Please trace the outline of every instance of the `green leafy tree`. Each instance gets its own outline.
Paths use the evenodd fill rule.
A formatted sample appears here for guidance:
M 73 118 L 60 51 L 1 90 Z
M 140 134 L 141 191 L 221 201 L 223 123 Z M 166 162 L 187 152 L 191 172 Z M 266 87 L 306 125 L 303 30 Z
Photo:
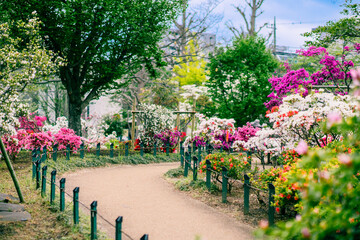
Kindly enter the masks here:
M 54 51 L 60 56 L 66 59 L 67 64 L 61 67 L 59 76 L 67 91 L 69 108 L 69 127 L 80 133 L 81 125 L 80 117 L 83 109 L 88 105 L 90 101 L 98 97 L 106 90 L 119 87 L 123 83 L 119 83 L 115 80 L 128 76 L 144 67 L 153 75 L 155 75 L 154 67 L 162 65 L 161 52 L 158 47 L 158 43 L 165 31 L 176 16 L 180 0 L 101 0 L 80 0 L 66 1 L 50 0 L 46 1 L 32 0 L 25 1 L 21 0 L 9 0 L 0 2 L 0 9 L 2 16 L 11 19 L 27 19 L 32 12 L 36 11 L 42 24 L 40 33 L 45 41 L 47 48 Z
M 355 3 L 351 0 L 346 0 L 343 5 L 344 9 L 342 12 L 346 17 L 341 19 L 337 21 L 331 21 L 327 22 L 325 26 L 320 26 L 310 32 L 302 34 L 306 37 L 311 37 L 315 40 L 307 41 L 307 45 L 321 46 L 326 47 L 330 45 L 338 40 L 343 40 L 345 45 L 350 42 L 355 41 L 353 40 L 360 37 L 360 30 L 359 32 L 360 24 L 360 3 Z
M 214 107 L 205 111 L 206 115 L 211 115 L 215 114 L 221 118 L 231 118 L 235 119 L 238 125 L 242 125 L 248 122 L 262 117 L 266 110 L 263 104 L 270 92 L 270 86 L 268 79 L 272 75 L 278 64 L 276 60 L 266 48 L 263 38 L 248 36 L 249 37 L 239 38 L 234 41 L 232 45 L 226 48 L 221 48 L 216 56 L 211 56 L 208 66 L 210 71 L 209 75 L 209 79 L 206 84 L 208 88 L 208 94 L 214 103 Z

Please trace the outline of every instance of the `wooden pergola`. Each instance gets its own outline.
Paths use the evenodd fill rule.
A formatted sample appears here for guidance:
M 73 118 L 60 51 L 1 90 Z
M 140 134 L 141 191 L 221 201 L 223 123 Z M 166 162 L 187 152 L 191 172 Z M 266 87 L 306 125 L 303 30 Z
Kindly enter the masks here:
M 195 112 L 196 106 L 196 101 L 195 99 L 193 103 L 193 107 L 192 111 L 180 111 L 180 104 L 178 104 L 178 110 L 172 113 L 177 115 L 176 122 L 176 126 L 179 130 L 180 124 L 180 115 L 183 114 L 191 114 L 191 137 L 193 137 L 193 134 L 195 126 L 195 118 L 196 110 Z M 140 111 L 136 110 L 136 100 L 134 100 L 131 113 L 132 113 L 132 122 L 131 137 L 132 145 L 134 148 L 135 138 L 135 123 L 136 115 L 137 113 L 141 113 L 144 111 Z

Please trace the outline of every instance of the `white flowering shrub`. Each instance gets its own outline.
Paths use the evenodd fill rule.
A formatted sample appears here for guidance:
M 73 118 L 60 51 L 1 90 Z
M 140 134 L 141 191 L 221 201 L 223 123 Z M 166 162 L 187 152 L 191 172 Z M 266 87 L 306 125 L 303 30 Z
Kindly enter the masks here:
M 204 116 L 200 114 L 196 116 L 198 116 L 200 124 L 197 129 L 193 134 L 193 137 L 189 136 L 186 139 L 184 143 L 185 147 L 194 142 L 196 146 L 204 146 L 207 142 L 214 146 L 218 148 L 222 146 L 225 147 L 226 141 L 226 131 L 228 131 L 231 136 L 234 134 L 234 127 L 235 119 L 221 119 L 216 117 L 208 118 L 204 117 Z
M 172 111 L 165 108 L 161 106 L 153 104 L 141 104 L 138 106 L 138 110 L 141 111 L 137 116 L 138 116 L 140 120 L 140 124 L 138 128 L 139 133 L 138 137 L 140 141 L 145 146 L 152 146 L 154 143 L 154 135 L 162 132 L 166 130 L 171 130 L 174 126 L 176 115 L 174 115 Z
M 37 80 L 53 74 L 57 65 L 62 63 L 60 58 L 55 57 L 53 53 L 42 47 L 41 39 L 38 34 L 39 26 L 39 22 L 35 17 L 26 22 L 22 22 L 10 23 L 15 25 L 17 33 L 24 38 L 13 38 L 9 23 L 0 23 L 0 134 L 15 134 L 15 127 L 18 123 L 17 117 L 21 111 L 26 110 L 24 105 L 20 104 L 18 98 L 19 94 L 28 84 Z M 26 48 L 21 49 L 20 45 L 24 46 L 26 43 Z M 55 58 L 55 62 L 51 61 Z
M 252 138 L 249 142 L 244 145 L 247 148 L 253 148 L 267 152 L 279 152 L 285 149 L 294 149 L 296 144 L 301 140 L 306 141 L 312 147 L 317 146 L 321 147 L 327 145 L 330 141 L 340 139 L 341 136 L 333 132 L 327 135 L 320 126 L 322 122 L 325 122 L 329 115 L 335 114 L 342 118 L 346 118 L 355 116 L 355 109 L 357 105 L 354 98 L 349 95 L 342 96 L 331 93 L 322 92 L 313 92 L 304 98 L 299 94 L 293 94 L 288 96 L 283 99 L 283 103 L 279 107 L 275 107 L 266 114 L 273 128 L 266 128 L 256 133 L 256 137 Z

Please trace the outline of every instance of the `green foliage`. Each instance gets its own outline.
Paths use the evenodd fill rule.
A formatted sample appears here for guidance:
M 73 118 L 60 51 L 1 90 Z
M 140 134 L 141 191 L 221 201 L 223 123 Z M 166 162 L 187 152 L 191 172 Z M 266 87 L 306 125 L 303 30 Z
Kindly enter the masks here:
M 123 130 L 127 128 L 128 127 L 127 122 L 126 120 L 123 120 L 122 116 L 119 114 L 115 114 L 113 115 L 109 115 L 104 117 L 104 121 L 106 128 L 104 128 L 104 132 L 105 136 L 111 135 L 114 131 L 115 132 L 117 137 L 119 137 L 123 135 Z
M 306 41 L 307 45 L 311 46 L 310 45 L 326 47 L 338 40 L 342 40 L 346 43 L 353 42 L 356 38 L 360 38 L 360 34 L 359 30 L 360 24 L 360 3 L 355 3 L 351 0 L 346 0 L 343 5 L 344 9 L 342 12 L 346 17 L 341 19 L 337 21 L 331 21 L 327 22 L 325 26 L 320 26 L 310 32 L 304 33 L 303 36 L 310 37 L 314 39 L 313 41 Z
M 214 103 L 215 107 L 211 109 L 207 109 L 206 114 L 209 115 L 217 114 L 219 118 L 231 118 L 235 119 L 238 125 L 243 125 L 247 122 L 250 122 L 257 118 L 262 118 L 263 113 L 266 111 L 264 104 L 270 91 L 270 84 L 267 79 L 271 76 L 278 65 L 276 60 L 266 48 L 264 39 L 257 37 L 247 37 L 236 39 L 231 46 L 226 48 L 221 48 L 216 55 L 212 56 L 208 65 L 209 72 L 209 79 L 206 84 L 208 88 L 208 93 L 211 99 Z

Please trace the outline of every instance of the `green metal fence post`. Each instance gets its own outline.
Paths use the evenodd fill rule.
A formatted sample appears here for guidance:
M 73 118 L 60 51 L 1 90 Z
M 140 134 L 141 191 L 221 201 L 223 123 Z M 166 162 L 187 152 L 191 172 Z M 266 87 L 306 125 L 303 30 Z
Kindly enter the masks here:
M 227 174 L 227 169 L 224 167 L 222 167 L 222 202 L 225 203 L 227 202 L 227 185 L 228 181 Z
M 64 178 L 63 177 L 60 181 L 60 211 L 64 211 L 65 209 L 65 185 L 66 179 Z
M 187 177 L 188 175 L 188 174 L 189 162 L 188 164 L 189 160 L 188 162 L 189 157 L 189 153 L 187 151 L 185 154 L 185 162 L 184 173 L 184 177 Z
M 182 145 L 180 148 L 180 161 L 181 167 L 184 167 L 184 156 L 185 158 L 184 153 L 184 148 Z
M 66 160 L 70 160 L 70 145 L 69 143 L 66 147 Z
M 77 187 L 73 189 L 73 220 L 75 225 L 79 224 L 79 187 Z
M 220 151 L 222 154 L 223 150 L 223 146 L 220 147 Z
M 53 204 L 54 203 L 55 195 L 55 188 L 56 174 L 56 170 L 53 170 L 51 173 L 51 181 L 50 196 L 50 204 Z
M 196 156 L 194 156 L 193 159 L 193 181 L 196 181 L 197 179 L 197 172 L 198 164 L 198 160 Z
M 211 169 L 210 171 L 211 167 L 211 162 L 208 160 L 206 160 L 206 185 L 209 191 L 211 190 Z
M 37 158 L 36 165 L 36 189 L 39 189 L 40 187 L 40 180 L 41 172 L 40 174 L 41 164 L 41 160 L 39 159 L 39 155 Z
M 157 145 L 155 141 L 154 144 L 153 155 L 156 156 L 157 152 Z
M 169 156 L 169 143 L 167 143 L 166 146 L 166 155 Z
M 32 152 L 32 179 L 35 179 L 36 175 L 36 164 L 37 156 L 36 149 L 33 149 Z
M 128 156 L 129 154 L 129 144 L 127 141 L 125 144 L 125 156 Z
M 84 159 L 84 143 L 82 142 L 80 146 L 80 158 L 83 159 Z
M 100 155 L 100 143 L 97 143 L 96 148 L 96 157 L 98 157 L 99 159 Z
M 110 146 L 110 158 L 113 158 L 114 156 L 114 143 L 111 143 Z
M 206 142 L 206 151 L 208 155 L 211 153 L 211 150 L 209 142 Z
M 37 155 L 40 160 L 41 153 L 41 149 L 39 146 L 36 150 Z
M 97 239 L 97 201 L 93 201 L 90 206 L 91 208 L 91 240 Z
M 57 154 L 58 148 L 58 144 L 55 144 L 53 147 L 53 151 L 52 155 L 53 161 L 57 161 Z
M 43 152 L 41 156 L 41 162 L 45 162 L 47 158 L 47 149 L 45 145 L 43 148 L 43 151 L 41 152 Z
M 115 226 L 116 231 L 115 236 L 115 240 L 122 240 L 122 226 L 123 218 L 124 217 L 120 216 L 116 219 L 115 223 L 116 227 Z
M 269 152 L 267 155 L 267 164 L 270 164 L 271 162 L 271 155 Z
M 42 169 L 42 176 L 41 191 L 41 196 L 44 197 L 46 196 L 46 178 L 47 170 L 47 166 L 44 166 Z
M 274 219 L 275 211 L 274 200 L 275 188 L 273 184 L 271 183 L 270 182 L 268 186 L 269 192 L 269 203 L 268 218 L 269 224 L 270 226 L 274 225 Z
M 140 143 L 140 154 L 142 158 L 144 154 L 144 147 L 143 143 Z
M 144 234 L 140 239 L 141 240 L 149 240 L 149 238 L 148 234 Z
M 195 155 L 196 147 L 197 149 L 196 144 L 195 142 L 194 142 L 193 141 L 192 146 L 193 144 L 192 151 Z
M 188 166 L 191 167 L 191 153 L 192 153 L 190 144 L 189 143 L 188 150 L 189 156 L 188 160 L 190 165 Z
M 201 146 L 199 146 L 198 151 L 198 155 L 197 160 L 198 158 L 198 163 L 200 163 L 202 159 L 201 153 L 202 151 L 201 150 Z
M 250 178 L 246 173 L 244 176 L 244 214 L 248 214 L 249 212 L 249 203 L 250 187 Z

